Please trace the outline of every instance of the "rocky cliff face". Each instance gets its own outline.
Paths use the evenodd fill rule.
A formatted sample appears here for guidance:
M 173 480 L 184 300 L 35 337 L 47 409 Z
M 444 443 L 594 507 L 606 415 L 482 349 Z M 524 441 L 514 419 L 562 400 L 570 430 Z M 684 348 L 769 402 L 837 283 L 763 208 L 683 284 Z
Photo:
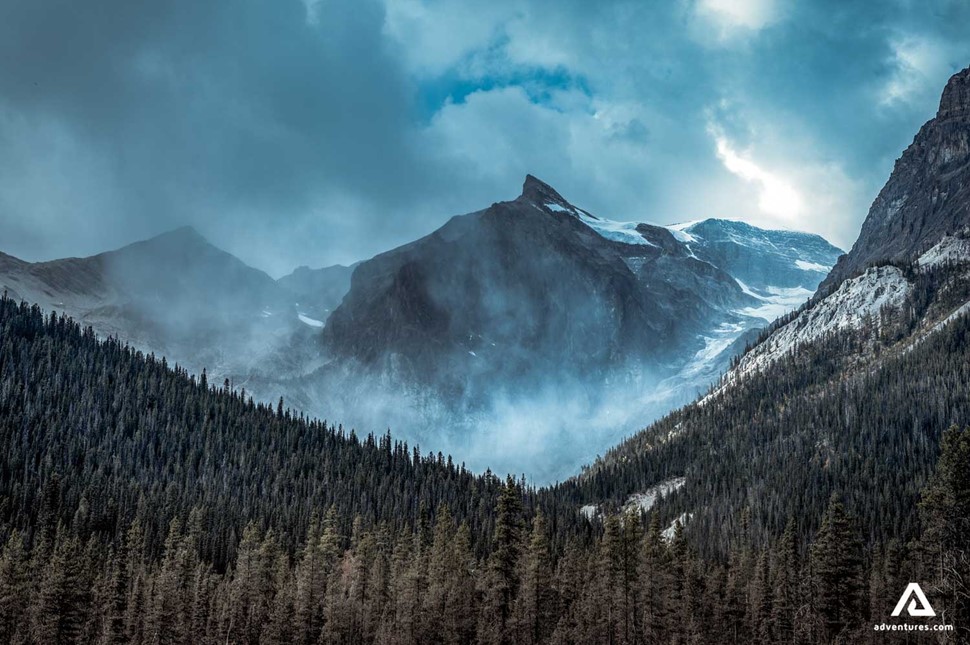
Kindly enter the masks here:
M 841 259 L 819 289 L 820 294 L 830 292 L 847 279 L 861 273 L 868 265 L 885 260 L 912 261 L 948 234 L 960 234 L 970 223 L 970 67 L 952 76 L 944 89 L 937 115 L 922 127 L 912 143 L 897 161 L 889 180 L 872 205 L 856 243 L 848 254 Z

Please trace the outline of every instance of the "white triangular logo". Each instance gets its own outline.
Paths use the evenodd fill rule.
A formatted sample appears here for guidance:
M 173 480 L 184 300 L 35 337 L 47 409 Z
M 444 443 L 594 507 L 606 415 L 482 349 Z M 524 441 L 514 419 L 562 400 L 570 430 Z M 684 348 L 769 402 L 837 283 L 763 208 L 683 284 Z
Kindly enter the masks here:
M 907 610 L 910 616 L 915 617 L 935 617 L 936 614 L 918 583 L 913 582 L 908 585 L 891 615 L 895 617 L 900 616 L 907 602 L 910 601 Z

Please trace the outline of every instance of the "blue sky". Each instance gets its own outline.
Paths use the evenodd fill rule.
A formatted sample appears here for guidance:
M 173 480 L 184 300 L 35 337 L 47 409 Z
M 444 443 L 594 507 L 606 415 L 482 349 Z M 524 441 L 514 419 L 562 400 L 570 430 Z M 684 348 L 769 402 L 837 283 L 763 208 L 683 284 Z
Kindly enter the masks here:
M 318 266 L 361 259 L 434 230 L 451 216 L 516 196 L 526 172 L 547 180 L 573 202 L 610 219 L 671 222 L 708 217 L 737 217 L 760 225 L 817 231 L 845 249 L 852 244 L 872 199 L 921 124 L 933 115 L 948 75 L 970 64 L 970 2 L 787 2 L 780 0 L 674 0 L 670 2 L 455 0 L 174 0 L 160 4 L 105 0 L 92 5 L 56 0 L 12 0 L 0 5 L 0 248 L 30 260 L 92 253 L 185 224 L 194 225 L 212 241 L 277 276 L 300 264 Z

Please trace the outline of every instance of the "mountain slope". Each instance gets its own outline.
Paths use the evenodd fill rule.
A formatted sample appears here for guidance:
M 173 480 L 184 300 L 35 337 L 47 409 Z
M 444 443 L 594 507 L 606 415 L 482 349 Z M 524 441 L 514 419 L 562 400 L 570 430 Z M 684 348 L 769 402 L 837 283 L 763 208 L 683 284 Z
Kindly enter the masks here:
M 758 370 L 733 380 L 712 396 L 671 414 L 616 448 L 556 493 L 573 495 L 576 513 L 589 504 L 618 508 L 635 495 L 680 477 L 684 483 L 665 499 L 664 516 L 669 523 L 679 516 L 689 517 L 688 532 L 702 551 L 724 555 L 742 535 L 739 520 L 747 511 L 750 523 L 748 538 L 761 545 L 779 536 L 789 518 L 798 518 L 800 533 L 812 534 L 832 494 L 844 500 L 863 525 L 863 534 L 873 542 L 910 539 L 917 531 L 915 507 L 919 491 L 935 463 L 939 438 L 950 424 L 970 425 L 970 404 L 964 394 L 970 386 L 970 318 L 963 312 L 952 317 L 970 298 L 970 274 L 964 269 L 945 268 L 910 276 L 912 292 L 896 307 L 858 327 L 846 327 L 804 344 Z
M 114 335 L 147 352 L 155 352 L 198 371 L 207 368 L 212 376 L 246 376 L 261 362 L 283 374 L 298 367 L 303 357 L 292 352 L 297 337 L 302 345 L 312 346 L 312 328 L 298 320 L 291 295 L 268 276 L 212 245 L 191 228 L 182 228 L 120 249 L 88 257 L 29 263 L 5 255 L 0 261 L 0 286 L 10 297 L 40 304 L 45 310 L 67 313 L 82 323 L 92 325 L 101 336 Z

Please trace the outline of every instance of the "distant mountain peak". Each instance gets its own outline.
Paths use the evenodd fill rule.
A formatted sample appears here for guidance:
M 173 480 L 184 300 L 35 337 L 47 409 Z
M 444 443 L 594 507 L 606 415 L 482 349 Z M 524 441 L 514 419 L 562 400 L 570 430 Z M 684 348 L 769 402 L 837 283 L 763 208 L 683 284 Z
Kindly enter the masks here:
M 523 188 L 519 199 L 527 201 L 538 205 L 542 205 L 552 203 L 571 207 L 571 204 L 566 200 L 553 188 L 548 184 L 542 181 L 531 174 L 527 174 L 523 184 Z
M 216 252 L 229 254 L 213 245 L 192 226 L 184 226 L 164 232 L 152 237 L 126 246 L 116 250 L 108 252 L 108 254 L 137 252 L 142 252 L 146 249 L 151 249 L 163 252 L 189 251 L 198 252 Z
M 937 117 L 940 120 L 970 116 L 970 66 L 952 76 L 949 80 L 943 92 Z
M 165 238 L 208 242 L 192 225 L 185 225 L 160 234 L 154 237 L 157 239 L 163 239 Z

